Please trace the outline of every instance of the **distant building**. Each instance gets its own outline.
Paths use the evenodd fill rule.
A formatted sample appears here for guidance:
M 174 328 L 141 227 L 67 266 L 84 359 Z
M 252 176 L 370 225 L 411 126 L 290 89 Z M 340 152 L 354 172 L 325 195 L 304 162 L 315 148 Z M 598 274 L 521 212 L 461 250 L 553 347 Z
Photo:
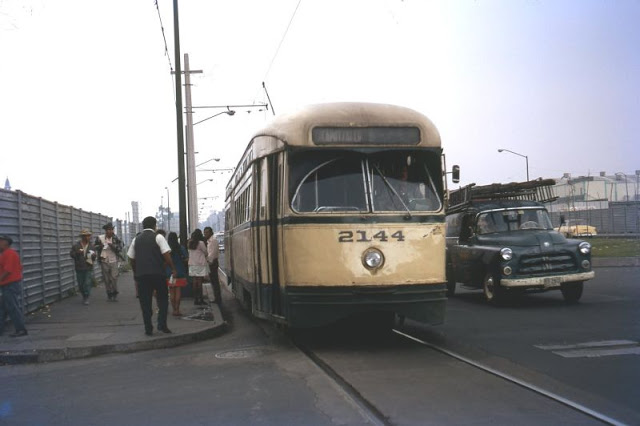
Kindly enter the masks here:
M 4 189 L 7 190 L 11 190 L 11 187 L 10 182 L 8 177 L 7 177 L 5 182 Z
M 637 170 L 633 175 L 618 173 L 611 175 L 601 172 L 596 176 L 584 176 L 572 177 L 570 173 L 565 173 L 562 177 L 556 180 L 555 192 L 559 199 L 551 205 L 553 211 L 576 211 L 600 209 L 608 209 L 610 202 L 623 202 L 640 201 L 640 170 Z

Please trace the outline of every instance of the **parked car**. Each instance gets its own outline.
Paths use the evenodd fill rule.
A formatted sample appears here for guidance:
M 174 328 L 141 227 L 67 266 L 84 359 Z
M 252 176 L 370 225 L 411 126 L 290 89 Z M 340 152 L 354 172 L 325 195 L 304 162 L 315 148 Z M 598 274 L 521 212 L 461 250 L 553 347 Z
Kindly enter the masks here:
M 566 302 L 577 302 L 582 295 L 584 282 L 594 277 L 591 262 L 591 245 L 585 241 L 568 239 L 553 229 L 549 215 L 543 203 L 535 199 L 548 200 L 531 191 L 534 181 L 520 184 L 509 184 L 504 187 L 498 184 L 491 185 L 490 191 L 485 187 L 465 187 L 463 197 L 456 197 L 455 190 L 451 194 L 451 203 L 447 216 L 447 253 L 446 257 L 448 296 L 454 295 L 457 283 L 472 288 L 483 289 L 485 298 L 489 302 L 499 303 L 512 294 L 520 294 L 524 292 L 539 292 L 560 289 Z M 527 192 L 529 199 L 523 199 L 519 192 Z M 524 189 L 520 191 L 517 185 L 521 185 Z
M 596 227 L 587 224 L 587 221 L 583 219 L 570 219 L 565 222 L 561 223 L 560 227 L 556 228 L 555 229 L 566 237 L 572 238 L 573 237 L 589 237 L 597 235 L 597 231 Z

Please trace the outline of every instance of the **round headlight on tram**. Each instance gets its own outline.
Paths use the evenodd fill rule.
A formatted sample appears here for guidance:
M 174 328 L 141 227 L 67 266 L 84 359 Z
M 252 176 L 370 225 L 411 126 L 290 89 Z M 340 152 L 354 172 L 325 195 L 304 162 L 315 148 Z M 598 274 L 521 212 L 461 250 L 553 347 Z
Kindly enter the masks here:
M 508 261 L 512 259 L 513 257 L 513 253 L 512 249 L 508 248 L 503 248 L 500 250 L 500 254 L 503 260 Z
M 380 250 L 373 248 L 368 248 L 364 253 L 362 259 L 363 264 L 367 269 L 374 270 L 380 268 L 384 263 L 384 256 Z
M 589 254 L 591 251 L 591 244 L 587 242 L 581 242 L 579 245 L 579 249 L 582 254 Z

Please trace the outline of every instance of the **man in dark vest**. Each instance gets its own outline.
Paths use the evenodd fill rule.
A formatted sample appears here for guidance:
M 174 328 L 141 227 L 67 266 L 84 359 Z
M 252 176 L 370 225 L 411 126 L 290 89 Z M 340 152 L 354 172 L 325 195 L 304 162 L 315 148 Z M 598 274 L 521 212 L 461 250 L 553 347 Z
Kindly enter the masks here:
M 167 325 L 168 293 L 165 271 L 165 263 L 170 266 L 173 277 L 177 274 L 170 255 L 171 250 L 165 238 L 156 232 L 156 218 L 147 216 L 142 222 L 143 230 L 131 243 L 128 252 L 128 257 L 134 273 L 134 277 L 138 285 L 138 292 L 145 328 L 145 334 L 149 336 L 153 335 L 152 316 L 152 301 L 154 289 L 156 291 L 158 307 L 158 330 L 167 333 L 171 333 Z

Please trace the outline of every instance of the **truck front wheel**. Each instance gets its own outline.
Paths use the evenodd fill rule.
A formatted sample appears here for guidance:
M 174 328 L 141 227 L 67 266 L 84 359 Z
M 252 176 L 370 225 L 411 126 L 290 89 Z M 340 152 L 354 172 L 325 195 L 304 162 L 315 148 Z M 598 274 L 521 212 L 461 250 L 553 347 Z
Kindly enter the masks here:
M 452 267 L 448 264 L 446 270 L 447 286 L 447 297 L 451 297 L 455 295 L 456 287 L 456 282 L 453 271 Z
M 570 303 L 574 303 L 578 302 L 582 295 L 583 291 L 583 282 L 569 282 L 561 284 L 561 291 L 564 298 L 565 302 Z
M 495 278 L 492 273 L 487 273 L 483 281 L 483 290 L 486 301 L 490 303 L 497 304 L 501 303 L 504 298 L 504 289 L 500 285 Z

